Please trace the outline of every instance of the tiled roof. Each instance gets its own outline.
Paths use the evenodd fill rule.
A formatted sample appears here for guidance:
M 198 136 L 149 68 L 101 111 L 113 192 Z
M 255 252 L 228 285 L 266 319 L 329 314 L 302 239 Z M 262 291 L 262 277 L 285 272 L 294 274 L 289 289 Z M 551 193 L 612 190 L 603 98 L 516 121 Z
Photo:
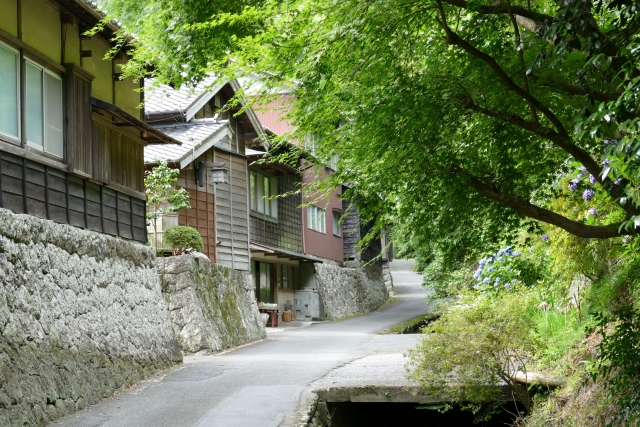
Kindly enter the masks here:
M 216 80 L 216 76 L 210 76 L 206 78 L 195 87 L 190 87 L 184 86 L 179 89 L 174 89 L 166 85 L 160 85 L 153 87 L 153 80 L 145 80 L 145 100 L 144 105 L 145 111 L 145 115 L 150 116 L 162 114 L 179 113 L 186 115 L 188 111 L 199 105 L 202 101 L 206 102 L 221 89 L 221 86 L 212 86 Z M 187 117 L 188 121 L 192 117 Z M 200 110 L 201 106 L 196 109 Z
M 198 153 L 203 147 L 205 143 L 213 139 L 217 136 L 230 132 L 228 125 L 228 120 L 219 120 L 212 118 L 195 119 L 187 123 L 183 123 L 177 122 L 173 123 L 153 124 L 155 128 L 172 137 L 182 142 L 182 145 L 149 145 L 144 148 L 144 159 L 145 163 L 154 163 L 158 160 L 165 160 L 169 162 L 183 162 L 194 154 Z

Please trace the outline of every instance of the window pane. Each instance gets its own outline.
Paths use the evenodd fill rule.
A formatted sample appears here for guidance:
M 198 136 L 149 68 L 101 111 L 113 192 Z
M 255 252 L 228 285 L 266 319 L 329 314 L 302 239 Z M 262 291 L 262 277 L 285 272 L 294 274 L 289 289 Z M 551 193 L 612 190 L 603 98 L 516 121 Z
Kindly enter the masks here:
M 43 147 L 43 94 L 42 71 L 27 62 L 26 67 L 26 116 L 27 140 Z
M 278 199 L 273 199 L 270 201 L 271 205 L 271 215 L 274 219 L 278 217 L 278 210 L 277 206 L 278 202 Z M 270 179 L 271 183 L 271 189 L 270 194 L 273 196 L 278 195 L 278 183 L 277 178 L 272 178 Z
M 256 172 L 254 171 L 250 171 L 250 208 L 255 211 L 257 209 L 256 198 Z
M 18 73 L 18 58 L 16 54 L 0 47 L 0 132 L 7 134 L 18 139 L 18 85 L 17 81 Z
M 335 212 L 333 212 L 333 234 L 337 236 L 341 236 L 341 227 L 339 223 L 340 219 L 340 214 Z
M 285 265 L 282 266 L 283 271 L 282 280 L 282 288 L 287 289 L 289 289 L 289 280 L 290 282 L 289 273 L 290 267 Z
M 48 73 L 44 73 L 45 123 L 45 151 L 55 155 L 61 158 L 63 157 L 63 112 L 62 89 L 62 80 Z
M 262 175 L 257 175 L 257 211 L 261 213 L 264 213 L 264 182 L 262 178 L 261 180 Z
M 270 193 L 270 181 L 268 177 L 267 176 L 263 176 L 264 196 L 265 197 L 264 204 L 265 208 L 264 209 L 264 213 L 267 215 L 271 215 L 271 211 L 270 206 L 271 204 L 269 198 L 271 194 Z

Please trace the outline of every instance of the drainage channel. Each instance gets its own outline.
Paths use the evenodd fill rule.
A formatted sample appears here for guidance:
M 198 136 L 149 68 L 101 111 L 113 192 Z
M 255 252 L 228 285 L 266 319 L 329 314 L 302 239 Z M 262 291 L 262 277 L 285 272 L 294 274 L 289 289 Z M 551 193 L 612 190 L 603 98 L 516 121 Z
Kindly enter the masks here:
M 519 411 L 523 411 L 522 407 L 518 408 L 513 404 L 505 406 L 502 412 L 493 416 L 487 421 L 477 423 L 474 415 L 469 411 L 464 411 L 454 408 L 443 413 L 433 409 L 421 409 L 417 403 L 398 403 L 326 402 L 328 416 L 325 425 L 329 427 L 358 427 L 419 426 L 444 426 L 448 425 L 458 427 L 505 427 L 513 424 Z

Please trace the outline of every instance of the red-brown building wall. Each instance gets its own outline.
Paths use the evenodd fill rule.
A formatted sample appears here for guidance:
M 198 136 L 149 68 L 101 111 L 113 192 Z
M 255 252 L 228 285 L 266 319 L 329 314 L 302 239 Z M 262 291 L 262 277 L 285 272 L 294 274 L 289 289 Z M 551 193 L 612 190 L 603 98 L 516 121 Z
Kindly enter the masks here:
M 313 255 L 341 262 L 344 260 L 344 249 L 342 236 L 335 236 L 333 233 L 333 210 L 342 211 L 342 202 L 338 197 L 341 193 L 341 187 L 335 191 L 331 200 L 321 200 L 314 204 L 326 211 L 326 233 L 321 233 L 317 231 L 309 229 L 307 222 L 308 220 L 307 208 L 303 208 L 303 249 L 305 254 Z M 331 171 L 326 168 L 321 176 L 316 176 L 317 170 L 314 168 L 308 168 L 302 172 L 302 178 L 303 188 L 305 183 L 310 183 L 327 176 Z M 314 199 L 308 196 L 303 198 L 303 203 L 307 203 Z

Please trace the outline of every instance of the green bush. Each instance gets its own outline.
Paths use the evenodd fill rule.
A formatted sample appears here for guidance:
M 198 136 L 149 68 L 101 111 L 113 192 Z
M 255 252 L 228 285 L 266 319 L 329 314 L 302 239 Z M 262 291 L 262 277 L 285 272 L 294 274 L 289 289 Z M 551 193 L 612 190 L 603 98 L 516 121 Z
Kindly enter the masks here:
M 527 314 L 527 307 L 533 305 L 535 297 L 533 291 L 515 285 L 512 289 L 496 298 L 478 298 L 464 294 L 457 305 L 453 306 L 437 320 L 425 328 L 427 335 L 409 355 L 408 369 L 410 378 L 419 382 L 429 396 L 439 396 L 446 394 L 451 404 L 466 404 L 477 416 L 482 407 L 483 415 L 489 415 L 503 403 L 512 397 L 503 393 L 500 383 L 504 383 L 519 401 L 529 410 L 531 406 L 529 395 L 514 379 L 516 371 L 528 372 L 528 364 L 534 364 L 535 349 L 539 346 L 535 332 L 535 326 Z
M 190 250 L 201 251 L 203 250 L 203 241 L 201 236 L 197 230 L 188 226 L 176 226 L 168 229 L 164 232 L 163 239 L 164 245 L 169 247 L 173 250 L 173 255 L 178 255 L 183 254 Z

